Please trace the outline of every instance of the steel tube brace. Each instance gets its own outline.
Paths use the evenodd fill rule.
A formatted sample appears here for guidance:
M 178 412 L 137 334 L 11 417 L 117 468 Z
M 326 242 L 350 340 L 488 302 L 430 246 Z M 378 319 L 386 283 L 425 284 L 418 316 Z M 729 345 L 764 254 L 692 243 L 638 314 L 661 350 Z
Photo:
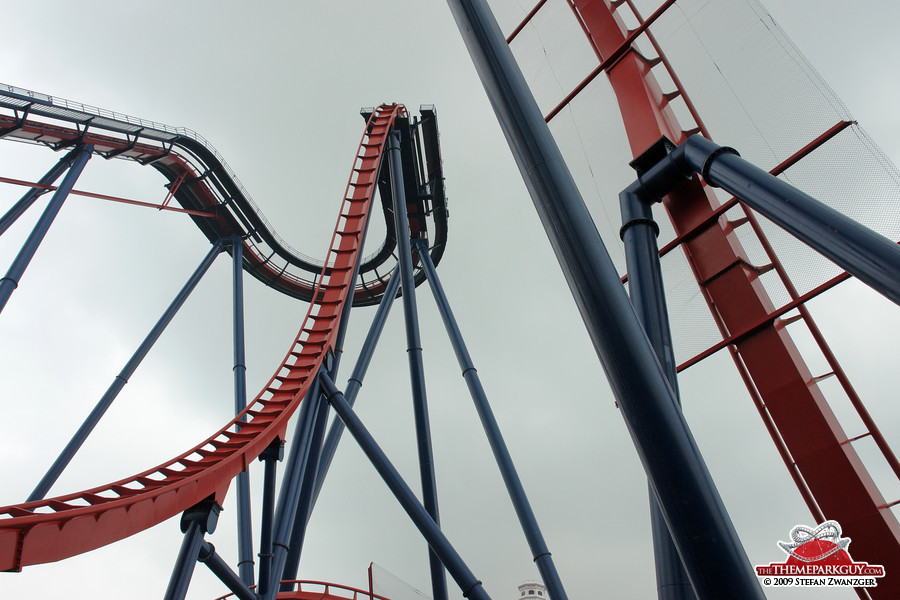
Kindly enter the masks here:
M 833 262 L 895 303 L 900 305 L 900 247 L 893 241 L 879 234 L 741 158 L 735 149 L 721 146 L 697 134 L 690 137 L 640 177 L 641 184 L 650 194 L 661 197 L 670 191 L 677 181 L 696 172 L 710 185 L 724 189 Z

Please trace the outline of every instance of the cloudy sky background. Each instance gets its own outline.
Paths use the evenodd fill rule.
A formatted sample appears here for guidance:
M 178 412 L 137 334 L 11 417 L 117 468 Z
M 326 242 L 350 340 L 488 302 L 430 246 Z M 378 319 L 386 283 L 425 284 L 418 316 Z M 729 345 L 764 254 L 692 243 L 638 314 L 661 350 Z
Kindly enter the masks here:
M 437 105 L 450 205 L 450 242 L 439 271 L 570 597 L 654 597 L 644 475 L 567 288 L 445 4 L 409 1 L 381 3 L 157 3 L 47 2 L 17 6 L 17 26 L 4 33 L 0 81 L 199 132 L 224 156 L 281 236 L 307 255 L 323 255 L 363 125 L 358 108 L 384 102 Z M 0 505 L 22 501 L 209 247 L 205 239 L 183 216 L 71 197 L 0 320 L 0 394 L 8 421 L 0 452 L 4 477 Z M 117 479 L 170 458 L 222 426 L 232 408 L 230 264 L 222 256 L 52 492 L 62 493 Z M 493 598 L 511 598 L 519 582 L 537 575 L 426 288 L 418 289 L 443 527 Z M 686 414 L 753 563 L 779 559 L 775 542 L 808 516 L 726 354 L 684 373 L 680 380 Z M 895 112 L 899 45 L 892 29 L 900 8 L 887 0 L 845 3 L 790 0 L 771 7 L 774 16 L 895 163 L 900 159 L 900 125 Z M 314 514 L 300 576 L 365 587 L 365 569 L 371 560 L 422 590 L 429 590 L 425 546 L 357 447 L 345 439 Z M 177 518 L 131 539 L 64 562 L 0 576 L 0 589 L 7 598 L 162 597 L 180 541 Z M 900 441 L 900 422 L 892 406 L 898 384 L 892 349 L 900 328 L 897 308 L 851 281 L 811 308 L 890 442 Z M 417 475 L 401 310 L 398 303 L 360 396 L 358 412 L 415 489 Z M 295 335 L 305 308 L 246 278 L 249 394 L 256 394 Z M 164 199 L 163 179 L 153 170 L 94 157 L 76 187 L 151 202 Z M 44 148 L 2 143 L 2 176 L 37 179 L 59 158 Z M 224 557 L 234 560 L 233 499 L 229 498 L 213 542 Z M 4 270 L 36 217 L 34 211 L 0 239 Z M 226 590 L 204 567 L 198 566 L 188 597 L 214 598 Z M 372 311 L 356 311 L 343 370 L 346 379 Z M 6 185 L 0 191 L 0 209 L 5 210 L 23 191 Z M 833 592 L 828 598 L 853 598 L 852 592 Z M 804 596 L 795 590 L 771 598 Z

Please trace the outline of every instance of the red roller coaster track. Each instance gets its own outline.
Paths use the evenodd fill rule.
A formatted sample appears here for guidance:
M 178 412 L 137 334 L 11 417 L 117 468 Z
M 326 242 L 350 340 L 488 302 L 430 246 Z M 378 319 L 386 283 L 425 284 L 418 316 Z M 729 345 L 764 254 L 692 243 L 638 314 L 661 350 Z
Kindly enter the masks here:
M 307 301 L 311 298 L 323 264 L 294 250 L 274 231 L 218 152 L 195 132 L 119 114 L 0 83 L 0 107 L 9 113 L 0 115 L 0 137 L 42 145 L 58 150 L 83 143 L 92 145 L 96 154 L 108 159 L 120 158 L 151 166 L 169 179 L 167 199 L 156 208 L 173 209 L 167 204 L 174 198 L 193 219 L 197 226 L 210 241 L 232 236 L 242 237 L 244 267 L 251 275 L 282 293 Z M 403 145 L 423 144 L 425 159 L 406 177 L 407 195 L 411 197 L 411 228 L 430 231 L 432 261 L 439 263 L 445 246 L 447 229 L 447 216 L 435 113 L 433 108 L 425 108 L 414 140 L 404 138 Z M 360 279 L 352 295 L 355 306 L 377 304 L 389 280 L 389 268 L 382 265 L 391 260 L 396 241 L 390 232 L 376 251 L 360 260 Z M 43 187 L 26 181 L 3 178 L 6 183 Z M 125 199 L 80 192 L 74 193 L 139 204 Z M 430 191 L 426 198 L 417 194 L 425 186 Z M 425 279 L 420 270 L 416 275 L 417 285 Z M 385 206 L 385 218 L 389 220 L 391 213 Z
M 288 419 L 297 409 L 322 362 L 333 348 L 342 309 L 353 287 L 353 271 L 360 254 L 361 240 L 377 185 L 379 170 L 390 130 L 397 119 L 406 117 L 405 107 L 395 104 L 380 106 L 369 119 L 359 147 L 324 266 L 313 292 L 313 299 L 294 343 L 268 383 L 246 409 L 209 438 L 170 461 L 131 477 L 99 487 L 59 497 L 0 508 L 0 571 L 17 571 L 24 566 L 60 560 L 106 545 L 151 527 L 211 496 L 220 502 L 233 478 L 263 451 L 275 438 L 284 437 Z

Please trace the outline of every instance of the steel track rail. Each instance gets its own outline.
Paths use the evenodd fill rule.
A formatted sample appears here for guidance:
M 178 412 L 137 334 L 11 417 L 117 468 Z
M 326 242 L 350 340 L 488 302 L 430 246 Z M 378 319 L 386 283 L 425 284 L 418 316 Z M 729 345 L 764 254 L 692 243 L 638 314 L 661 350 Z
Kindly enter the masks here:
M 223 158 L 203 137 L 189 129 L 171 127 L 0 83 L 0 138 L 45 145 L 58 150 L 80 143 L 94 144 L 95 153 L 106 158 L 125 159 L 153 167 L 168 179 L 170 194 L 186 209 L 214 213 L 214 218 L 191 217 L 210 242 L 226 237 L 242 237 L 245 270 L 261 281 L 283 293 L 306 301 L 310 300 L 323 263 L 294 250 L 277 234 Z M 428 172 L 420 174 L 421 182 L 410 178 L 406 196 L 417 200 L 422 218 L 415 223 L 429 236 L 432 260 L 437 264 L 442 256 L 447 237 L 447 213 L 435 112 L 428 108 L 420 122 L 424 150 L 420 150 L 406 117 L 396 126 L 403 131 L 405 154 L 411 157 L 421 151 Z M 354 305 L 377 305 L 393 267 L 395 244 L 389 198 L 382 202 L 387 234 L 377 250 L 363 259 L 360 265 L 360 281 L 353 295 Z M 417 271 L 416 285 L 424 281 L 424 273 Z
M 129 478 L 95 488 L 49 499 L 0 508 L 0 571 L 19 571 L 23 566 L 56 561 L 95 549 L 156 525 L 209 497 L 221 503 L 232 479 L 262 453 L 276 437 L 284 437 L 288 420 L 304 397 L 326 356 L 332 351 L 343 307 L 353 288 L 353 271 L 361 249 L 361 240 L 377 185 L 388 134 L 396 122 L 407 118 L 403 105 L 382 105 L 372 114 L 362 137 L 324 265 L 312 291 L 313 299 L 298 334 L 274 375 L 245 410 L 204 441 L 167 462 Z

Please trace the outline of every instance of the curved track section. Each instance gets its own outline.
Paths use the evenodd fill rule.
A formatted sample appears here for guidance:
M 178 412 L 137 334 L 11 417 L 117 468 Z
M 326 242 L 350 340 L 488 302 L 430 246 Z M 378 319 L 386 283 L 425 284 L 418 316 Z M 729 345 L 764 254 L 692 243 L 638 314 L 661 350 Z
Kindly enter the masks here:
M 295 588 L 290 591 L 278 591 L 277 600 L 390 600 L 386 597 L 369 591 L 328 582 L 311 580 L 288 580 L 280 582 Z M 218 598 L 215 600 L 229 600 L 237 597 L 232 593 Z
M 245 270 L 261 281 L 283 293 L 306 301 L 310 300 L 324 264 L 291 248 L 274 230 L 223 158 L 202 136 L 188 129 L 172 127 L 0 83 L 0 137 L 45 145 L 57 150 L 81 143 L 92 143 L 97 154 L 106 158 L 120 158 L 151 166 L 167 177 L 169 192 L 184 208 L 211 213 L 212 217 L 191 216 L 199 229 L 213 242 L 225 237 L 239 236 L 244 240 L 243 258 Z M 405 190 L 410 206 L 410 226 L 429 239 L 432 259 L 437 264 L 442 256 L 447 237 L 447 211 L 439 146 L 436 114 L 433 108 L 423 107 L 421 118 L 411 120 L 405 113 L 393 124 L 401 134 L 401 146 L 408 168 Z M 377 250 L 362 260 L 359 271 L 360 279 L 353 295 L 354 305 L 376 305 L 386 286 L 393 268 L 395 244 L 387 180 L 379 181 L 387 234 Z M 424 281 L 424 273 L 416 271 L 416 285 Z
M 407 118 L 404 106 L 382 105 L 371 115 L 359 148 L 326 259 L 311 295 L 313 299 L 296 339 L 275 374 L 247 408 L 213 435 L 174 459 L 137 475 L 96 488 L 51 499 L 0 508 L 0 571 L 18 571 L 24 566 L 60 560 L 106 545 L 151 527 L 212 496 L 221 503 L 232 479 L 262 452 L 275 438 L 284 436 L 288 420 L 300 404 L 321 364 L 332 350 L 343 307 L 354 286 L 353 276 L 372 200 L 376 190 L 389 130 Z

